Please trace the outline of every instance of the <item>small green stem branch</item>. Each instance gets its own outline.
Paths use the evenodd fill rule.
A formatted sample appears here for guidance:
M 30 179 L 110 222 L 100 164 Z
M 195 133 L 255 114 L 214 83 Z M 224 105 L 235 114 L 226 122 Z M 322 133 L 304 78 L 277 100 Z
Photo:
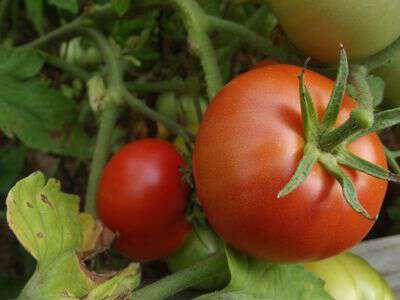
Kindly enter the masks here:
M 140 80 L 129 82 L 125 82 L 125 86 L 129 91 L 140 94 L 141 93 L 149 93 L 173 91 L 184 92 L 182 91 L 190 92 L 192 85 L 197 84 L 197 80 L 194 84 L 195 79 L 191 79 L 185 80 L 181 78 L 173 78 L 169 80 L 155 82 L 151 82 Z
M 373 123 L 373 113 L 360 108 L 357 108 L 351 112 L 349 119 L 343 124 L 339 127 L 327 132 L 321 136 L 320 141 L 320 145 L 323 150 L 328 152 L 332 150 L 346 141 L 350 138 L 363 130 L 367 129 L 371 127 Z
M 152 300 L 162 300 L 174 295 L 196 284 L 197 284 L 211 276 L 219 274 L 228 273 L 226 266 L 226 259 L 224 254 L 217 254 L 198 263 L 191 267 L 166 277 L 156 282 L 134 292 L 131 299 Z
M 75 33 L 84 27 L 92 25 L 92 21 L 86 17 L 80 17 L 71 22 L 66 24 L 47 34 L 42 36 L 35 40 L 27 44 L 22 45 L 17 49 L 27 49 L 40 48 L 47 44 L 56 40 Z

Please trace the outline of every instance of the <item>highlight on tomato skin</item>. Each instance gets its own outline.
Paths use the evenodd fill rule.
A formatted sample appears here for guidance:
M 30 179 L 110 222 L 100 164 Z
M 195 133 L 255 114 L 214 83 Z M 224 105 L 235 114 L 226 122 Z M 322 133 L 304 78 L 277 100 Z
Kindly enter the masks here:
M 375 223 L 354 211 L 344 199 L 340 185 L 319 163 L 315 164 L 311 173 L 297 189 L 282 199 L 277 199 L 278 193 L 290 179 L 297 167 L 305 144 L 301 119 L 298 77 L 302 71 L 300 67 L 289 65 L 273 65 L 266 68 L 259 68 L 241 75 L 226 85 L 212 101 L 204 117 L 196 138 L 193 160 L 194 175 L 198 196 L 207 217 L 214 230 L 229 244 L 241 251 L 257 258 L 274 262 L 289 263 L 318 260 L 336 255 L 360 242 Z M 344 168 L 353 181 L 360 202 L 372 216 L 376 216 L 380 210 L 387 186 L 387 182 L 362 173 Z M 317 113 L 320 118 L 325 110 L 333 88 L 333 81 L 312 71 L 305 71 L 305 83 L 314 101 Z M 383 146 L 376 134 L 371 133 L 350 144 L 348 148 L 352 153 L 382 167 L 387 167 Z M 355 108 L 354 100 L 345 95 L 339 115 L 338 124 L 342 124 L 348 117 L 351 110 Z
M 110 228 L 120 235 L 117 242 L 117 247 L 134 260 L 144 260 L 161 258 L 170 254 L 183 243 L 184 238 L 189 231 L 190 226 L 185 219 L 185 213 L 189 188 L 182 178 L 179 168 L 186 167 L 186 163 L 172 144 L 160 139 L 142 139 L 128 144 L 121 148 L 111 159 L 106 166 L 101 177 L 97 199 L 97 205 L 100 219 Z

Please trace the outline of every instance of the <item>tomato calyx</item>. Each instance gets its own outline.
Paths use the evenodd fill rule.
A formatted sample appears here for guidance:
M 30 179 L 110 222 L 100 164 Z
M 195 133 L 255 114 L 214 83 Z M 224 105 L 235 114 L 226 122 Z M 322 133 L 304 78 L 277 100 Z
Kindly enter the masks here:
M 339 166 L 342 165 L 378 178 L 389 181 L 400 182 L 400 176 L 392 173 L 384 168 L 369 162 L 353 154 L 346 149 L 347 145 L 358 138 L 372 132 L 392 126 L 400 122 L 400 109 L 394 109 L 373 114 L 372 98 L 365 84 L 366 68 L 359 66 L 355 66 L 350 75 L 354 77 L 358 90 L 358 107 L 351 111 L 349 118 L 339 127 L 335 127 L 344 95 L 346 90 L 347 80 L 349 76 L 349 67 L 345 50 L 341 46 L 340 57 L 340 63 L 335 85 L 325 112 L 320 123 L 314 107 L 313 100 L 305 84 L 305 71 L 307 63 L 299 77 L 299 88 L 303 130 L 306 142 L 303 155 L 292 178 L 278 194 L 278 198 L 283 198 L 297 188 L 308 176 L 311 172 L 315 163 L 319 162 L 341 185 L 346 202 L 358 213 L 371 220 L 376 220 L 377 216 L 373 217 L 368 213 L 358 200 L 355 188 L 351 179 Z

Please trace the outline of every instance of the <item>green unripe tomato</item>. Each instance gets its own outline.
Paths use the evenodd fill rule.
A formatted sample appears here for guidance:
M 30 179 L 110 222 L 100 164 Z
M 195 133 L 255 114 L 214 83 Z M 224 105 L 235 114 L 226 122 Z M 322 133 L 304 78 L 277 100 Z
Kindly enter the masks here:
M 283 29 L 293 44 L 307 55 L 322 62 L 333 63 L 337 61 L 338 55 L 339 43 L 344 44 L 350 59 L 361 59 L 381 51 L 395 41 L 400 35 L 400 20 L 399 16 L 400 6 L 399 0 L 314 0 L 266 0 Z
M 155 107 L 157 111 L 174 120 L 180 120 L 187 125 L 198 124 L 197 111 L 193 100 L 193 96 L 189 95 L 184 95 L 178 98 L 177 98 L 173 92 L 167 92 L 160 95 L 156 102 Z M 207 107 L 206 99 L 200 98 L 200 105 L 202 113 L 204 113 Z
M 166 259 L 166 261 L 171 272 L 176 272 L 189 267 L 210 256 L 216 253 L 224 251 L 224 246 L 222 240 L 220 240 L 216 234 L 209 229 L 200 227 L 196 229 L 196 234 L 193 230 L 186 239 L 186 240 L 183 246 L 176 251 L 173 255 Z M 202 290 L 215 290 L 221 288 L 228 283 L 229 278 L 225 275 L 223 276 L 220 275 L 216 276 L 211 276 L 206 280 L 194 286 L 194 288 Z
M 320 261 L 305 264 L 306 268 L 317 276 L 325 281 L 325 288 L 330 295 L 336 300 L 395 300 L 393 293 L 385 280 L 376 270 L 363 259 L 351 253 L 346 253 L 338 256 Z
M 176 120 L 178 115 L 177 112 L 177 100 L 174 93 L 172 92 L 165 92 L 160 95 L 156 101 L 155 107 L 156 111 L 171 119 Z
M 102 62 L 102 57 L 99 51 L 95 46 L 91 45 L 84 45 L 81 36 L 76 38 L 72 39 L 68 42 L 62 43 L 60 47 L 60 57 L 66 60 L 68 63 L 77 65 L 78 66 L 86 68 L 91 68 L 95 67 Z
M 392 59 L 389 63 L 373 71 L 374 75 L 381 77 L 385 82 L 385 96 L 384 105 L 391 107 L 396 107 L 400 106 L 400 52 L 398 52 Z

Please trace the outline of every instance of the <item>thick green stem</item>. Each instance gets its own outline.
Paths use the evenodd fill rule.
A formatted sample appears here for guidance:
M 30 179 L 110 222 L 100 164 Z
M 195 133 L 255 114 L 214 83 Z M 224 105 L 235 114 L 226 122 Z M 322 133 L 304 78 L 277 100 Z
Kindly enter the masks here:
M 96 215 L 96 196 L 98 187 L 98 183 L 103 169 L 108 158 L 109 153 L 110 149 L 110 138 L 112 134 L 118 115 L 118 107 L 112 103 L 108 103 L 104 109 L 101 114 L 100 121 L 100 126 L 97 134 L 96 143 L 90 168 L 90 173 L 86 193 L 85 212 L 91 213 L 92 215 Z
M 188 35 L 188 41 L 192 51 L 199 58 L 204 71 L 207 88 L 207 92 L 210 99 L 213 98 L 222 87 L 223 83 L 221 73 L 218 64 L 216 53 L 211 41 L 207 33 L 209 29 L 210 23 L 207 21 L 208 17 L 198 3 L 194 0 L 148 0 L 143 4 L 152 6 L 157 5 L 173 5 L 179 12 L 185 25 Z
M 42 36 L 35 40 L 27 44 L 21 46 L 17 49 L 26 49 L 39 48 L 53 41 L 64 37 L 74 33 L 86 26 L 90 26 L 92 23 L 89 18 L 84 17 L 80 17 L 71 22 L 66 24 L 47 34 Z
M 96 194 L 101 173 L 107 161 L 110 149 L 110 143 L 112 134 L 118 115 L 118 104 L 120 104 L 122 99 L 122 93 L 124 89 L 123 84 L 123 79 L 122 70 L 114 50 L 103 34 L 93 29 L 82 29 L 82 32 L 90 37 L 98 46 L 108 67 L 109 73 L 107 96 L 104 100 L 104 108 L 101 114 L 100 125 L 97 136 L 95 149 L 92 162 L 90 168 L 88 186 L 86 194 L 85 211 L 96 215 Z
M 335 129 L 325 133 L 321 136 L 320 141 L 320 146 L 323 151 L 329 152 L 341 144 L 349 140 L 349 138 L 365 129 L 371 127 L 373 123 L 373 112 L 369 111 L 359 108 L 357 108 L 351 112 L 349 119 L 342 125 Z
M 97 30 L 93 29 L 87 29 L 85 28 L 80 31 L 88 36 L 95 42 L 102 53 L 103 57 L 107 64 L 109 77 L 109 85 L 108 89 L 118 94 L 112 96 L 119 98 L 122 91 L 123 79 L 123 74 L 119 59 L 116 55 L 115 50 L 111 46 L 109 42 L 105 36 Z M 121 99 L 113 99 L 118 101 Z
M 217 254 L 198 263 L 191 267 L 178 272 L 164 278 L 139 290 L 135 291 L 130 299 L 151 300 L 160 300 L 165 299 L 199 283 L 209 277 L 214 275 L 228 273 L 225 255 L 223 254 Z

